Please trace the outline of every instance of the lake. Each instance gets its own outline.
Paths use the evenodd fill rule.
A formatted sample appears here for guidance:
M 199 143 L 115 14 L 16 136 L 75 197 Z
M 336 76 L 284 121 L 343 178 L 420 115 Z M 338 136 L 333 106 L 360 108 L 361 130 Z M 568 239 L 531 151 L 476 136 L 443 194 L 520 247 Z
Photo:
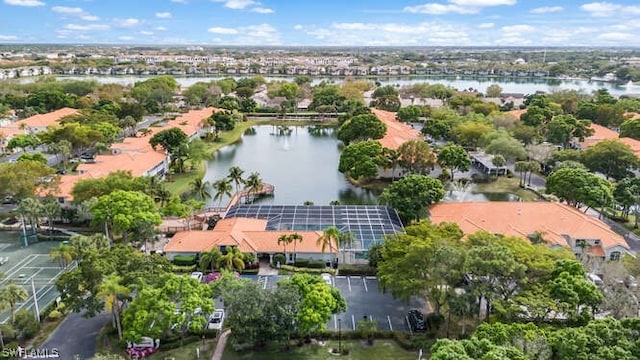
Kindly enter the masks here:
M 337 169 L 340 155 L 339 143 L 332 128 L 326 128 L 319 134 L 311 134 L 312 126 L 300 126 L 290 127 L 291 131 L 289 135 L 279 135 L 278 126 L 260 125 L 245 133 L 239 142 L 225 147 L 216 152 L 213 159 L 207 162 L 207 167 L 204 179 L 212 183 L 227 176 L 229 167 L 238 166 L 245 171 L 244 178 L 256 170 L 264 181 L 275 186 L 274 196 L 260 199 L 256 203 L 291 205 L 301 205 L 306 201 L 311 201 L 316 205 L 329 205 L 330 201 L 338 200 L 343 204 L 378 204 L 377 193 L 351 185 Z M 217 206 L 219 201 L 209 200 L 208 206 Z M 228 199 L 224 198 L 221 204 L 226 205 Z
M 626 84 L 618 84 L 609 82 L 585 80 L 566 80 L 531 78 L 495 78 L 472 76 L 403 76 L 384 76 L 386 77 L 356 78 L 357 79 L 368 79 L 372 81 L 378 81 L 382 85 L 404 86 L 419 83 L 440 83 L 460 90 L 472 88 L 484 92 L 489 85 L 497 84 L 507 93 L 515 93 L 530 94 L 539 91 L 549 92 L 560 89 L 582 90 L 587 93 L 603 88 L 608 90 L 613 95 L 618 96 L 640 93 L 640 85 Z M 123 85 L 132 85 L 136 82 L 146 80 L 150 76 L 103 76 L 92 75 L 88 76 L 56 76 L 57 80 L 94 80 L 100 83 L 117 83 Z M 232 77 L 237 79 L 248 76 L 228 76 L 206 77 L 196 76 L 192 77 L 184 76 L 175 78 L 181 87 L 188 87 L 198 82 L 208 82 L 226 77 Z M 312 77 L 312 85 L 318 84 L 322 81 L 340 83 L 345 79 L 340 77 Z M 288 76 L 265 76 L 265 81 L 292 81 L 294 77 Z M 21 78 L 20 83 L 28 83 L 37 80 L 37 78 Z

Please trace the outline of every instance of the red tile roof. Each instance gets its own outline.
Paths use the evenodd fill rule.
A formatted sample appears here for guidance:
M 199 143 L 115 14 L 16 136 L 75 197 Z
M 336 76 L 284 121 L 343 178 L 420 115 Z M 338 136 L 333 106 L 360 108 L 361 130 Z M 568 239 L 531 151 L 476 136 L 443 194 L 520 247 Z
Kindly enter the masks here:
M 505 113 L 513 116 L 517 119 L 519 120 L 522 114 L 526 113 L 527 110 L 525 109 L 515 109 L 517 110 L 513 110 L 505 112 Z
M 38 114 L 24 119 L 16 122 L 12 126 L 19 128 L 22 123 L 27 127 L 31 127 L 44 128 L 55 125 L 63 118 L 67 116 L 78 114 L 80 112 L 76 109 L 68 108 L 63 108 L 49 113 L 43 114 Z
M 434 223 L 449 222 L 456 222 L 466 235 L 481 230 L 494 233 L 525 238 L 537 231 L 544 231 L 544 238 L 556 245 L 568 246 L 566 235 L 576 239 L 599 239 L 605 249 L 615 246 L 629 247 L 623 237 L 614 232 L 604 223 L 598 219 L 591 217 L 572 207 L 556 202 L 463 202 L 459 203 L 443 203 L 432 206 L 430 210 L 430 218 Z
M 259 252 L 272 253 L 283 251 L 283 246 L 278 244 L 278 237 L 284 234 L 290 234 L 294 231 L 281 231 L 265 230 L 268 220 L 243 218 L 221 219 L 212 231 L 183 231 L 175 234 L 164 248 L 164 253 L 198 253 L 209 250 L 218 246 L 238 246 L 240 251 L 255 253 Z M 296 244 L 296 252 L 311 253 L 321 253 L 321 247 L 315 245 L 317 240 L 323 233 L 319 231 L 300 231 L 296 232 L 304 239 Z M 293 251 L 293 244 L 286 247 L 289 252 Z
M 596 124 L 591 123 L 590 128 L 595 132 L 590 136 L 588 137 L 582 142 L 580 144 L 582 148 L 587 148 L 595 145 L 599 142 L 605 140 L 619 139 L 619 134 L 615 131 L 603 126 Z
M 422 140 L 423 138 L 420 133 L 409 125 L 401 122 L 396 119 L 396 113 L 377 109 L 371 109 L 373 114 L 375 114 L 381 121 L 385 123 L 387 127 L 387 131 L 384 137 L 378 140 L 383 147 L 395 150 L 404 143 L 410 140 L 418 139 Z

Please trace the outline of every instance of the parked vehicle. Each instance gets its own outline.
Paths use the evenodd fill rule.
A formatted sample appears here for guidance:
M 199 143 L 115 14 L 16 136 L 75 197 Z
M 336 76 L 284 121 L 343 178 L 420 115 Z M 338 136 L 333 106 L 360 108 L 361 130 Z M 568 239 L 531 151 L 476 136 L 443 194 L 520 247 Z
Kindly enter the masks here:
M 331 275 L 327 273 L 322 273 L 320 275 L 325 283 L 330 286 L 333 286 Z
M 210 330 L 220 330 L 222 327 L 224 320 L 224 314 L 225 316 L 224 310 L 220 309 L 213 311 L 215 312 L 211 315 L 210 315 L 207 327 Z
M 424 319 L 423 315 L 419 310 L 413 309 L 408 312 L 407 317 L 410 326 L 412 331 L 417 332 L 421 331 L 425 331 L 427 330 L 426 323 Z
M 635 291 L 637 289 L 638 285 L 638 284 L 634 276 L 630 275 L 628 275 L 624 280 L 624 285 L 631 290 Z
M 600 276 L 596 275 L 598 274 L 589 273 L 587 276 L 588 280 L 590 281 L 597 286 L 602 286 L 603 284 L 603 282 Z
M 190 276 L 190 277 L 195 279 L 199 281 L 200 282 L 202 282 L 204 276 L 202 272 L 192 272 Z

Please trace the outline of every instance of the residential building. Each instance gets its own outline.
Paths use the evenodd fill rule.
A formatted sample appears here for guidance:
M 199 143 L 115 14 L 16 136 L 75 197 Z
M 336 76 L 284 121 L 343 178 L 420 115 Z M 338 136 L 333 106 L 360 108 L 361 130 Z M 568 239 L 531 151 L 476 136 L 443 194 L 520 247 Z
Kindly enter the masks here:
M 5 153 L 7 143 L 15 136 L 25 134 L 36 134 L 45 130 L 49 127 L 58 124 L 61 119 L 67 116 L 78 114 L 78 110 L 70 108 L 63 108 L 46 114 L 39 114 L 17 121 L 0 126 L 0 133 L 2 134 L 0 142 L 0 153 Z
M 387 127 L 387 131 L 384 137 L 378 140 L 383 147 L 395 150 L 404 143 L 410 140 L 423 140 L 423 137 L 418 130 L 414 129 L 411 125 L 398 121 L 396 117 L 396 113 L 377 109 L 372 109 L 372 113 L 378 117 Z
M 430 218 L 433 223 L 452 222 L 457 223 L 466 235 L 479 231 L 529 239 L 539 232 L 551 247 L 568 247 L 577 255 L 586 254 L 604 260 L 618 260 L 625 254 L 631 254 L 630 248 L 623 237 L 611 230 L 609 226 L 597 218 L 589 216 L 573 207 L 556 202 L 461 202 L 457 203 L 441 203 L 430 207 Z

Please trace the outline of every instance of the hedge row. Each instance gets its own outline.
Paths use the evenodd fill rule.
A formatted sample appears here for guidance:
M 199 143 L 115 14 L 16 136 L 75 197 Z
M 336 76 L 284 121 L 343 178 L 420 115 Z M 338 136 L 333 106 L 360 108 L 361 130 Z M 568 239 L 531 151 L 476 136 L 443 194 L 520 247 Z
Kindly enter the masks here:
M 381 330 L 374 332 L 373 337 L 376 339 L 393 339 L 401 347 L 406 350 L 411 351 L 421 348 L 424 349 L 429 349 L 435 340 L 424 335 L 413 336 L 406 332 L 398 331 Z M 362 332 L 357 330 L 353 331 L 343 330 L 340 336 L 344 339 L 364 339 L 367 337 Z M 338 340 L 338 332 L 332 331 L 325 331 L 323 332 L 318 332 L 311 334 L 312 338 Z
M 367 265 L 351 264 L 343 264 L 339 266 L 338 274 L 342 275 L 363 276 L 377 276 L 377 269 Z
M 311 268 L 297 267 L 289 265 L 281 265 L 279 269 L 283 270 L 296 273 L 300 273 L 319 274 L 324 273 L 335 274 L 335 270 L 331 268 L 321 268 L 323 269 L 315 268 Z
M 184 266 L 195 265 L 196 261 L 196 256 L 194 255 L 176 255 L 172 260 L 174 264 L 180 266 Z
M 326 267 L 326 261 L 322 260 L 302 259 L 297 259 L 294 264 L 294 266 L 302 268 L 309 268 L 320 269 Z
M 172 265 L 172 272 L 179 273 L 190 273 L 196 271 L 196 267 L 198 267 L 194 264 L 195 265 L 188 265 L 182 266 L 176 265 Z

